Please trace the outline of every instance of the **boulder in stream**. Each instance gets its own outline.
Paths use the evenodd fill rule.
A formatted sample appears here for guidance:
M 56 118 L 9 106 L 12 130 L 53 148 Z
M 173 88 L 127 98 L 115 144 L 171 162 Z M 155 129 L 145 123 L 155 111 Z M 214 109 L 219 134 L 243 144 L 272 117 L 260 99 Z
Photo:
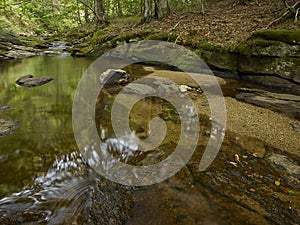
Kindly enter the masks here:
M 126 71 L 119 69 L 108 69 L 100 75 L 99 79 L 101 83 L 102 84 L 106 86 L 112 86 L 121 84 L 128 83 L 130 76 Z
M 19 86 L 27 87 L 40 86 L 49 82 L 53 80 L 53 78 L 44 76 L 36 77 L 35 77 L 32 75 L 26 75 L 16 80 L 16 84 L 21 85 Z
M 0 137 L 2 137 L 10 134 L 14 132 L 14 130 L 16 130 L 19 126 L 18 122 L 15 122 L 9 119 L 5 118 L 0 118 Z

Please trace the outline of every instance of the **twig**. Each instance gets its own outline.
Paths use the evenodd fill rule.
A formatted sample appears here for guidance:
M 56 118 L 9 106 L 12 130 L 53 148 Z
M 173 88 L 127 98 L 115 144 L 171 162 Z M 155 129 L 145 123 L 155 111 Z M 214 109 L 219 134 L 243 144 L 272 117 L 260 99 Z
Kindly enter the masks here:
M 269 23 L 266 27 L 267 30 L 272 24 L 273 24 L 277 22 L 283 18 L 290 13 L 288 12 L 290 11 L 286 11 L 283 15 Z
M 282 0 L 284 3 L 286 7 L 287 4 L 288 8 L 287 9 L 285 13 L 281 16 L 268 24 L 266 28 L 267 29 L 273 24 L 277 22 L 288 15 L 289 13 L 290 15 L 290 13 L 295 15 L 295 19 L 296 21 L 299 12 L 300 6 L 300 1 L 296 2 L 293 6 L 289 7 L 291 6 L 288 6 L 287 3 L 283 0 Z M 294 13 L 291 9 L 292 7 L 295 11 Z
M 177 22 L 179 23 L 175 23 L 177 24 L 171 29 L 170 30 L 170 31 L 174 31 L 178 25 L 179 25 L 181 21 Z

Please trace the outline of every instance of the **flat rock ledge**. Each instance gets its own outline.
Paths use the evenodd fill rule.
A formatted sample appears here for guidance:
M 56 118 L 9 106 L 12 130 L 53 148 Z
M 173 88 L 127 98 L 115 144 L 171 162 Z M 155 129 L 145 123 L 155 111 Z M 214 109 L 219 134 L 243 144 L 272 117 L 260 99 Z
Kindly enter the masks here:
M 241 88 L 237 88 L 238 92 L 240 92 L 236 95 L 236 99 L 245 101 L 245 102 L 260 106 L 265 108 L 269 108 L 273 110 L 289 114 L 295 116 L 300 116 L 300 96 L 296 95 L 288 94 L 274 93 L 267 91 L 259 89 Z
M 53 78 L 44 76 L 36 77 L 35 77 L 32 75 L 26 75 L 16 80 L 16 84 L 17 84 L 24 87 L 29 87 L 40 86 L 49 82 L 53 80 Z

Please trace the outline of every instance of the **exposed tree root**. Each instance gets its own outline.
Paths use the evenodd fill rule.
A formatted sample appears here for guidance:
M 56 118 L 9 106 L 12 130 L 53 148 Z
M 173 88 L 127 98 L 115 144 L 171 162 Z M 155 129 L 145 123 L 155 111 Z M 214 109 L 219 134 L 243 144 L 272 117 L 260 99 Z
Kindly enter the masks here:
M 278 18 L 269 23 L 266 27 L 267 30 L 271 25 L 272 25 L 277 22 L 292 15 L 294 18 L 295 16 L 295 21 L 297 21 L 297 18 L 299 14 L 300 6 L 300 1 L 296 2 L 293 6 L 289 6 L 286 2 L 286 1 L 283 0 L 284 3 L 286 7 L 286 9 L 285 13 L 284 13 Z

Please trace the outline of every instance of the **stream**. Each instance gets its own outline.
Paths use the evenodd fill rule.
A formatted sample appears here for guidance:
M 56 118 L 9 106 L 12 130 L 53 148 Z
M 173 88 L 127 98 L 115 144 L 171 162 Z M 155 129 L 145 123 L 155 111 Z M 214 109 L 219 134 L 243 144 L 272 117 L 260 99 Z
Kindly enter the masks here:
M 87 58 L 74 58 L 65 54 L 53 55 L 50 48 L 47 54 L 19 60 L 0 63 L 0 119 L 9 119 L 17 124 L 14 130 L 8 135 L 0 137 L 0 224 L 150 224 L 163 225 L 200 224 L 208 225 L 223 224 L 300 224 L 300 174 L 299 155 L 277 149 L 257 139 L 245 136 L 239 136 L 233 131 L 227 132 L 221 149 L 212 165 L 205 171 L 199 172 L 199 162 L 209 138 L 212 125 L 207 114 L 199 114 L 202 134 L 195 151 L 187 165 L 174 176 L 160 183 L 148 186 L 138 187 L 126 186 L 112 182 L 96 173 L 87 163 L 79 150 L 74 137 L 72 125 L 72 106 L 76 88 L 81 76 L 94 60 Z M 157 116 L 167 121 L 167 128 L 173 131 L 155 151 L 140 154 L 129 162 L 134 165 L 143 165 L 154 164 L 166 158 L 176 146 L 180 130 L 179 115 L 173 107 L 162 100 L 154 98 L 139 102 L 131 116 L 131 127 L 136 133 L 121 140 L 114 137 L 110 122 L 109 108 L 114 98 L 115 89 L 109 89 L 99 97 L 102 103 L 96 106 L 96 122 L 99 135 L 105 132 L 105 144 L 111 149 L 118 150 L 131 147 L 123 142 L 134 143 L 136 139 L 145 137 L 150 118 Z M 15 82 L 18 78 L 27 74 L 52 77 L 54 81 L 38 87 L 26 88 L 17 86 Z M 158 68 L 140 65 L 133 65 L 125 69 L 135 77 L 149 74 L 146 68 L 164 72 Z M 245 86 L 231 80 L 222 89 L 230 97 L 234 92 L 233 88 Z M 261 157 L 259 152 L 251 152 L 246 145 L 257 146 L 263 145 L 266 152 Z M 192 91 L 193 98 L 203 98 L 200 92 Z M 137 113 L 139 108 L 145 110 Z

